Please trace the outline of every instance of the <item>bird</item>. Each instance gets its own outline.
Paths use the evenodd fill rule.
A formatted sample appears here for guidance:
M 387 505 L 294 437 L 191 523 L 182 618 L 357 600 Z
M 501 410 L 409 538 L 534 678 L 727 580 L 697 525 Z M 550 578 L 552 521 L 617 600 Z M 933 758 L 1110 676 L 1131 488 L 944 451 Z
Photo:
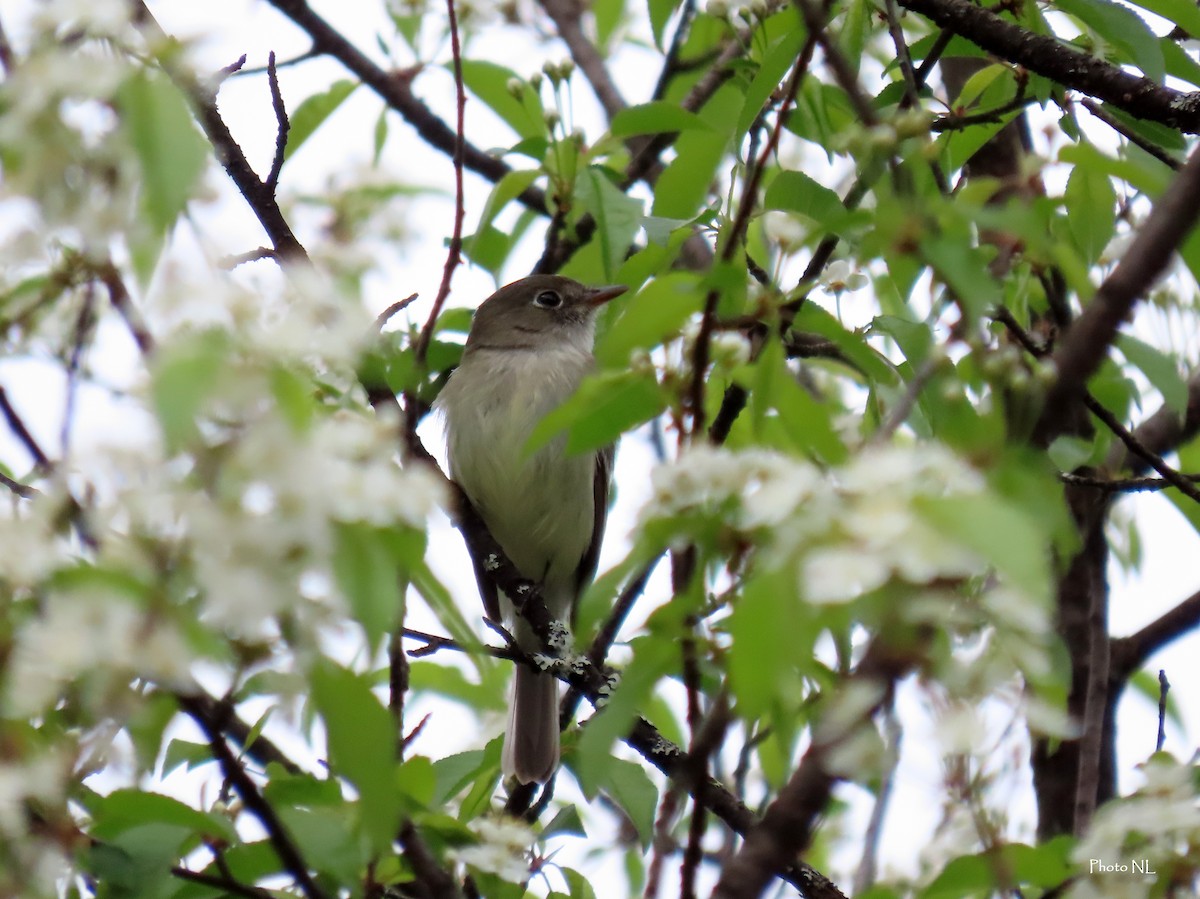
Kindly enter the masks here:
M 589 287 L 564 276 L 533 275 L 503 286 L 483 302 L 475 312 L 461 361 L 435 402 L 444 420 L 450 474 L 479 513 L 488 530 L 523 577 L 540 584 L 548 610 L 556 620 L 572 623 L 580 595 L 594 577 L 606 521 L 614 448 L 568 455 L 564 434 L 536 449 L 528 449 L 529 436 L 544 416 L 572 396 L 595 363 L 592 355 L 596 314 L 603 305 L 626 291 L 624 286 Z M 502 772 L 523 784 L 547 783 L 559 764 L 558 681 L 553 675 L 519 663 L 515 668 L 502 756 Z M 542 652 L 541 641 L 476 561 L 476 575 L 485 611 L 492 620 L 503 621 L 524 653 Z

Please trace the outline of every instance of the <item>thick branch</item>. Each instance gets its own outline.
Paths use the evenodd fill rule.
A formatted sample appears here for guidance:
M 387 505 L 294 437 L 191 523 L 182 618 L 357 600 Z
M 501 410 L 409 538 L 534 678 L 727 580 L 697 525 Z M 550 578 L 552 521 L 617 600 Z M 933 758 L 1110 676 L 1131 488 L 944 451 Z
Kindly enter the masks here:
M 573 60 L 588 80 L 607 116 L 610 120 L 627 105 L 612 79 L 597 47 L 586 37 L 581 27 L 582 6 L 575 0 L 539 0 L 541 6 L 554 22 L 559 35 L 567 46 Z
M 1112 678 L 1122 683 L 1143 665 L 1156 652 L 1178 638 L 1200 626 L 1200 591 L 1198 591 L 1134 634 L 1112 640 L 1111 650 L 1111 668 Z
M 1200 150 L 1196 150 L 1156 204 L 1125 255 L 1101 285 L 1083 313 L 1070 328 L 1052 357 L 1058 377 L 1049 392 L 1033 439 L 1041 445 L 1048 445 L 1061 431 L 1067 409 L 1105 358 L 1121 324 L 1129 315 L 1136 303 L 1165 268 L 1172 254 L 1191 230 L 1200 214 Z
M 901 5 L 964 37 L 991 53 L 1070 88 L 1101 99 L 1139 118 L 1156 121 L 1189 133 L 1200 132 L 1200 93 L 1185 93 L 1161 86 L 1145 78 L 1125 72 L 1121 68 L 1067 46 L 1055 38 L 1032 33 L 968 0 L 899 0 Z

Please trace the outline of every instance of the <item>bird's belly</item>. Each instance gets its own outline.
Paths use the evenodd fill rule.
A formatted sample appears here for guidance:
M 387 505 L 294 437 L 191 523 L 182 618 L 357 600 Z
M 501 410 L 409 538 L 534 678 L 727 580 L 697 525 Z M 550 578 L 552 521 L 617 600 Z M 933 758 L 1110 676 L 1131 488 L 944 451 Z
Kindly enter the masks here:
M 531 453 L 527 448 L 529 435 L 542 417 L 570 394 L 566 390 L 559 396 L 528 389 L 529 370 L 499 371 L 489 387 L 486 402 L 473 404 L 468 419 L 457 408 L 449 448 L 452 474 L 478 508 L 493 536 L 525 577 L 543 583 L 552 614 L 563 618 L 575 591 L 576 570 L 591 541 L 594 524 L 594 453 L 566 456 L 564 436 Z

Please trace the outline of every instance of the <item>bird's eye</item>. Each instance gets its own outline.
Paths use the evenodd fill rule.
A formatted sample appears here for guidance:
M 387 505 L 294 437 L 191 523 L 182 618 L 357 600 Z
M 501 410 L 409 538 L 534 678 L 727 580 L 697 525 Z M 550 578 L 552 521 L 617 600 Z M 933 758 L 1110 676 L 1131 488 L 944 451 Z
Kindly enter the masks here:
M 535 304 L 542 308 L 551 309 L 559 307 L 562 303 L 562 298 L 558 292 L 551 290 L 546 290 L 537 294 L 534 300 Z

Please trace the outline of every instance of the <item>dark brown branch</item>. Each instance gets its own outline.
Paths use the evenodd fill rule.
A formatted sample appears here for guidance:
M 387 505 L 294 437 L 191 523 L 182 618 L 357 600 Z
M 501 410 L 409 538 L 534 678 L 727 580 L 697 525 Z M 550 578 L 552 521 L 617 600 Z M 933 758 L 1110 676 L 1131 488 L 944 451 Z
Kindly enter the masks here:
M 217 263 L 220 268 L 227 270 L 231 270 L 245 263 L 267 259 L 273 259 L 278 261 L 279 257 L 275 250 L 265 247 L 260 247 L 254 250 L 239 254 L 223 257 Z
M 245 199 L 270 239 L 275 256 L 282 261 L 308 262 L 308 255 L 290 228 L 274 196 L 274 190 L 256 175 L 217 109 L 215 91 L 199 83 L 192 74 L 177 64 L 169 54 L 160 54 L 159 61 L 166 73 L 184 94 L 224 169 Z M 150 46 L 167 46 L 172 43 L 143 2 L 139 2 L 135 15 L 135 23 L 146 32 Z
M 255 886 L 244 884 L 234 879 L 223 876 L 212 875 L 190 870 L 181 866 L 172 866 L 171 871 L 172 876 L 185 881 L 211 887 L 227 894 L 243 897 L 247 899 L 274 899 L 276 894 L 269 891 Z
M 278 183 L 285 157 L 290 124 L 279 83 L 274 50 L 269 52 L 267 73 L 273 108 L 277 123 L 276 145 L 270 170 L 263 186 L 274 195 L 277 189 Z
M 1006 115 L 1019 111 L 1037 102 L 1037 96 L 1025 96 L 1022 89 L 1013 99 L 995 108 L 976 113 L 959 115 L 950 114 L 937 117 L 930 125 L 930 131 L 936 133 L 963 129 L 978 124 L 1000 123 Z
M 25 425 L 23 420 L 12 405 L 4 388 L 0 385 L 0 414 L 5 420 L 9 428 L 33 459 L 38 469 L 42 471 L 49 471 L 53 468 L 53 464 Z
M 1167 710 L 1167 699 L 1170 688 L 1170 684 L 1164 669 L 1159 669 L 1158 678 L 1160 688 L 1158 708 L 1158 722 L 1155 752 L 1161 752 L 1165 743 L 1165 725 Z
M 610 120 L 627 106 L 611 77 L 597 47 L 587 38 L 582 29 L 582 5 L 575 0 L 539 0 L 540 5 L 554 22 L 559 35 L 567 46 L 572 59 L 588 80 L 606 115 Z
M 1093 115 L 1115 130 L 1127 140 L 1172 169 L 1176 171 L 1180 168 L 1181 162 L 1161 147 L 1151 142 L 1128 127 L 1118 119 L 1110 114 L 1100 105 L 1089 99 L 1084 99 L 1081 104 L 1086 109 Z
M 204 732 L 226 779 L 232 784 L 248 811 L 258 819 L 267 833 L 271 845 L 285 867 L 307 899 L 328 899 L 328 895 L 314 880 L 298 848 L 276 813 L 230 749 L 221 730 L 205 715 L 193 714 L 191 708 L 184 706 Z
M 307 773 L 270 740 L 260 734 L 250 743 L 252 727 L 235 714 L 232 702 L 220 701 L 205 693 L 190 694 L 176 694 L 175 698 L 181 709 L 198 722 L 204 719 L 213 730 L 234 740 L 242 748 L 242 754 L 264 767 L 270 764 L 278 765 L 290 774 L 297 775 Z
M 1149 216 L 1137 233 L 1133 243 L 1111 274 L 1103 282 L 1083 312 L 1066 333 L 1052 357 L 1058 376 L 1048 392 L 1034 438 L 1039 445 L 1048 445 L 1061 431 L 1069 404 L 1075 399 L 1106 356 L 1121 324 L 1128 316 L 1136 303 L 1165 268 L 1172 254 L 1191 230 L 1200 214 L 1200 152 L 1200 148 L 1193 152 L 1185 165 L 1155 204 Z
M 155 347 L 155 342 L 140 312 L 134 304 L 117 267 L 111 261 L 107 261 L 96 269 L 97 276 L 105 286 L 111 304 L 121 317 L 143 356 L 151 356 Z
M 1063 483 L 1077 486 L 1093 488 L 1108 493 L 1160 491 L 1174 486 L 1171 482 L 1161 477 L 1108 478 L 1063 472 L 1058 477 Z M 1200 474 L 1181 474 L 1180 476 L 1192 482 L 1200 482 Z
M 404 847 L 404 856 L 408 861 L 418 882 L 432 899 L 455 899 L 461 895 L 456 881 L 431 853 L 411 821 L 404 821 L 398 838 Z
M 2 472 L 0 472 L 0 484 L 2 484 L 19 497 L 26 498 L 30 498 L 41 493 L 36 488 L 20 483 Z
M 1185 93 L 1161 86 L 1145 78 L 1125 72 L 1119 67 L 1074 49 L 1052 37 L 1032 33 L 967 0 L 899 0 L 901 5 L 928 18 L 940 26 L 964 37 L 990 53 L 1067 87 L 1101 99 L 1139 118 L 1156 121 L 1189 133 L 1200 131 L 1200 97 L 1195 93 Z
M 1198 591 L 1134 634 L 1112 640 L 1112 675 L 1122 683 L 1146 663 L 1151 656 L 1175 640 L 1200 626 L 1200 591 Z
M 371 60 L 302 0 L 270 0 L 271 4 L 289 18 L 313 40 L 313 52 L 332 56 L 370 87 L 408 122 L 427 143 L 448 155 L 454 155 L 457 135 L 412 92 L 411 78 L 385 71 Z M 497 158 L 470 144 L 463 144 L 463 158 L 465 167 L 496 183 L 512 170 Z M 516 198 L 529 208 L 546 215 L 549 211 L 544 192 L 529 186 Z

